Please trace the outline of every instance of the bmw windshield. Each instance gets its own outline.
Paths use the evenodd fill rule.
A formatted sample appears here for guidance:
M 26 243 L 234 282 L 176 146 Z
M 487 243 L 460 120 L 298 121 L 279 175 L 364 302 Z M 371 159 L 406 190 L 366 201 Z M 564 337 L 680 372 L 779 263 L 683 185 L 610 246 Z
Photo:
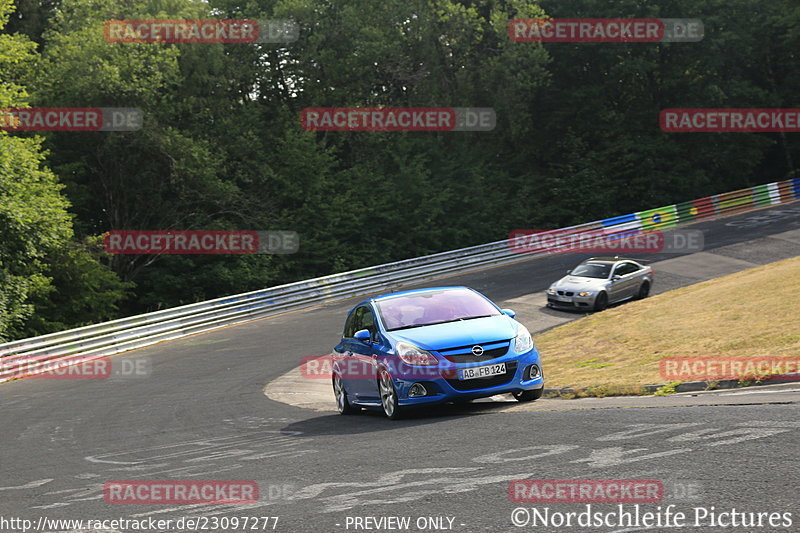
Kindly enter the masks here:
M 581 264 L 572 271 L 571 275 L 573 276 L 590 278 L 607 279 L 610 272 L 611 266 L 606 264 L 593 264 Z
M 417 293 L 400 297 L 383 299 L 375 302 L 387 331 L 391 331 L 477 318 L 500 315 L 498 309 L 483 297 L 472 291 L 465 289 L 446 290 Z

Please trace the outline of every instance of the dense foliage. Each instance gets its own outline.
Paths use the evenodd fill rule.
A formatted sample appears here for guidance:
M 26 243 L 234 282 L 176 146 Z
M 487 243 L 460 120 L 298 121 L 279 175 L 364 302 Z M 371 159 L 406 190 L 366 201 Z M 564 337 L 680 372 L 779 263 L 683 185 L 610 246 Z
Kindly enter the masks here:
M 0 341 L 393 260 L 502 239 L 511 229 L 558 227 L 786 178 L 794 173 L 800 144 L 796 136 L 776 134 L 678 134 L 659 131 L 658 111 L 668 107 L 797 107 L 800 6 L 793 0 L 385 0 L 125 0 L 18 0 L 15 13 L 9 0 L 0 0 L 0 26 L 10 17 L 0 37 L 0 106 L 140 107 L 146 115 L 143 129 L 133 132 L 0 133 Z M 98 237 L 110 229 L 289 229 L 301 234 L 301 250 L 294 255 L 140 256 L 102 254 Z M 700 43 L 543 44 L 511 42 L 506 32 L 509 18 L 545 16 L 701 18 L 706 38 Z M 387 133 L 303 131 L 297 116 L 307 106 L 416 106 L 493 107 L 498 125 L 492 132 Z M 301 24 L 300 40 L 287 44 L 138 44 L 106 42 L 101 25 L 107 19 L 206 18 L 292 18 Z

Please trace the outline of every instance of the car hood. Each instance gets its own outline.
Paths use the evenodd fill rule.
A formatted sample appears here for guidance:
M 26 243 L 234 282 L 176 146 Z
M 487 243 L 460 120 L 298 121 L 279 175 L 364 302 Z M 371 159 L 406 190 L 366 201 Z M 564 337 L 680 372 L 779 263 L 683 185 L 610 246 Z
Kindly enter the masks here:
M 517 335 L 517 323 L 504 314 L 490 317 L 426 326 L 393 332 L 388 332 L 394 339 L 409 342 L 425 350 L 436 350 L 487 343 L 510 339 Z
M 553 284 L 553 288 L 559 289 L 572 290 L 600 289 L 605 287 L 609 280 L 606 279 L 589 278 L 574 276 L 566 276 Z

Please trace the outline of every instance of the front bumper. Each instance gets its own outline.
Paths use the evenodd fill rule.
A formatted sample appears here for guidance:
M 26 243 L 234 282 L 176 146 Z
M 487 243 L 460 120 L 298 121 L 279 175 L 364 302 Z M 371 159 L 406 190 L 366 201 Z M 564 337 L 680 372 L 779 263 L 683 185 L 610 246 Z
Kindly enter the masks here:
M 544 386 L 544 377 L 538 352 L 535 348 L 525 354 L 499 357 L 483 364 L 475 363 L 453 364 L 447 365 L 446 369 L 437 376 L 430 379 L 421 378 L 421 376 L 395 376 L 394 382 L 398 393 L 398 403 L 402 406 L 424 405 L 488 397 L 498 394 L 539 389 Z M 468 380 L 458 380 L 457 371 L 464 368 L 489 365 L 506 362 L 506 374 Z M 430 392 L 426 396 L 409 397 L 409 389 L 416 383 L 420 383 Z M 539 375 L 533 379 L 525 379 L 529 366 L 536 364 L 539 368 Z
M 548 307 L 571 309 L 591 309 L 594 305 L 596 297 L 596 293 L 593 293 L 588 296 L 582 297 L 576 295 L 578 294 L 574 292 L 572 296 L 562 295 L 553 295 L 547 294 L 547 303 Z

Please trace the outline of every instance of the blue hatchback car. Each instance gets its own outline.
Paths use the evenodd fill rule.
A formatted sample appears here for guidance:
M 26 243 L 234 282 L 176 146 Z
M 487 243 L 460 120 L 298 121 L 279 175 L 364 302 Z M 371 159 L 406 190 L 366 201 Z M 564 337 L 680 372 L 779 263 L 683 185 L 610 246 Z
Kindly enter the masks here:
M 407 408 L 445 402 L 457 402 L 511 392 L 518 401 L 530 401 L 541 397 L 544 383 L 539 354 L 527 329 L 515 320 L 513 311 L 500 308 L 477 291 L 464 287 L 443 287 L 393 293 L 362 301 L 349 312 L 341 341 L 333 350 L 332 381 L 338 409 L 341 414 L 351 414 L 363 408 L 381 408 L 389 419 L 398 419 Z

